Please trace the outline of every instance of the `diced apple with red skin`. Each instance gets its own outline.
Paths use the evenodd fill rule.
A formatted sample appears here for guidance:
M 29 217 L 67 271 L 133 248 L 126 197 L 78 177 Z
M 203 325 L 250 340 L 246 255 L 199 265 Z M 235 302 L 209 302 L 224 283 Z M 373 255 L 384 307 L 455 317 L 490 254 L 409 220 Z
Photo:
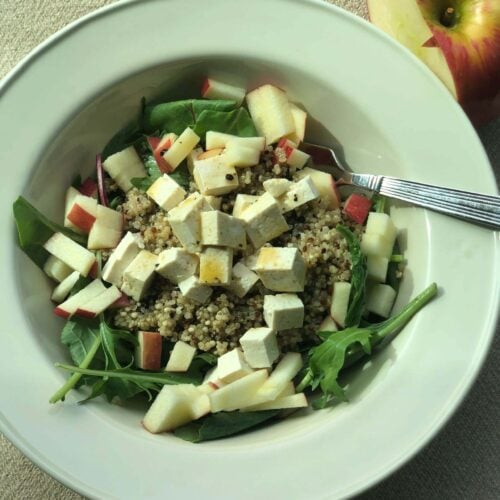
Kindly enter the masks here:
M 117 287 L 113 285 L 102 293 L 76 310 L 75 314 L 84 317 L 90 318 L 94 318 L 112 305 L 115 301 L 119 299 L 121 295 L 121 291 Z
M 73 205 L 74 200 L 77 196 L 81 194 L 76 188 L 71 186 L 66 190 L 65 201 L 65 209 L 64 226 L 69 228 L 83 235 L 83 231 L 78 227 L 73 224 L 67 217 L 67 216 Z
M 341 196 L 337 186 L 331 174 L 319 171 L 309 167 L 306 167 L 301 170 L 300 174 L 301 176 L 310 175 L 313 182 L 320 194 L 321 199 L 328 209 L 336 209 L 340 207 Z
M 123 215 L 120 213 L 110 208 L 99 205 L 97 205 L 96 220 L 89 234 L 88 243 L 87 245 L 89 249 L 104 249 L 115 248 L 121 240 L 123 223 Z
M 351 288 L 351 284 L 347 282 L 334 282 L 331 302 L 330 309 L 330 315 L 334 320 L 340 327 L 344 327 L 349 303 Z
M 75 226 L 84 232 L 89 233 L 96 219 L 97 211 L 97 199 L 80 194 L 78 194 L 73 200 L 66 214 L 66 218 Z
M 327 316 L 323 321 L 319 327 L 318 331 L 323 332 L 334 332 L 338 331 L 338 327 L 336 323 L 332 317 L 331 316 Z
M 248 93 L 246 99 L 249 111 L 257 130 L 258 134 L 265 137 L 267 144 L 273 144 L 283 137 L 295 132 L 295 123 L 290 108 L 286 93 L 282 90 L 272 85 L 266 84 Z
M 287 136 L 287 138 L 298 144 L 304 140 L 306 127 L 307 113 L 296 105 L 290 102 L 290 109 L 293 119 L 295 126 L 295 131 Z
M 94 299 L 106 291 L 106 288 L 100 280 L 94 280 L 84 288 L 69 298 L 64 302 L 58 305 L 54 310 L 54 314 L 55 314 L 64 318 L 68 318 L 74 314 L 79 308 L 83 308 L 85 304 Z
M 112 304 L 108 307 L 111 309 L 115 309 L 127 307 L 130 305 L 130 299 L 125 293 L 121 292 L 121 296 Z
M 158 332 L 138 331 L 138 345 L 136 349 L 135 360 L 137 367 L 144 370 L 160 371 L 161 367 L 162 341 L 162 335 Z
M 58 284 L 58 285 L 53 291 L 51 298 L 54 302 L 60 303 L 66 298 L 78 280 L 80 276 L 77 271 L 74 271 Z
M 145 429 L 152 433 L 157 433 L 166 432 L 174 429 L 189 422 L 197 419 L 210 412 L 210 403 L 208 395 L 203 392 L 193 385 L 189 384 L 180 384 L 178 385 L 164 385 L 146 414 L 142 422 Z
M 148 138 L 148 141 L 153 152 L 154 157 L 160 170 L 166 173 L 172 171 L 171 167 L 168 164 L 163 158 L 163 154 L 167 152 L 178 138 L 178 136 L 174 133 L 169 133 L 159 138 Z
M 344 205 L 343 211 L 348 218 L 355 222 L 359 224 L 364 224 L 367 218 L 370 211 L 372 205 L 372 201 L 365 196 L 358 193 L 352 193 L 347 199 Z
M 94 198 L 97 198 L 98 187 L 96 182 L 92 179 L 90 177 L 86 179 L 85 179 L 78 189 L 80 193 L 86 196 Z
M 56 233 L 50 237 L 44 245 L 45 250 L 59 259 L 67 265 L 78 272 L 83 276 L 87 276 L 95 262 L 95 255 L 88 250 L 61 233 Z
M 73 269 L 56 257 L 51 254 L 47 259 L 44 265 L 43 270 L 49 277 L 58 282 L 61 282 L 68 276 L 72 273 Z
M 201 90 L 201 96 L 208 99 L 224 99 L 236 101 L 239 106 L 242 102 L 246 93 L 246 89 L 218 81 L 212 78 L 206 78 L 203 83 Z
M 306 165 L 310 158 L 310 155 L 296 148 L 296 144 L 286 138 L 282 138 L 278 143 L 277 148 L 275 151 L 274 158 L 277 163 L 286 163 L 292 167 L 301 168 Z
M 167 170 L 163 170 L 165 174 L 174 171 L 178 166 L 198 144 L 200 140 L 200 138 L 191 128 L 187 127 L 167 151 L 161 155 L 167 166 Z M 161 165 L 158 166 L 162 169 Z

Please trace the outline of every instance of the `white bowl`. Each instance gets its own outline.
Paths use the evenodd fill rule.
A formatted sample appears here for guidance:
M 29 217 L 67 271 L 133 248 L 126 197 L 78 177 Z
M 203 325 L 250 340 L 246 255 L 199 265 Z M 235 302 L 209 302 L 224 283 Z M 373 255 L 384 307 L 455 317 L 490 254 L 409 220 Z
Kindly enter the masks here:
M 436 433 L 460 403 L 477 374 L 493 334 L 498 305 L 500 251 L 496 233 L 412 207 L 397 207 L 394 211 L 409 264 L 398 301 L 399 306 L 434 280 L 440 285 L 440 296 L 419 314 L 393 343 L 351 378 L 350 403 L 290 419 L 268 428 L 225 440 L 195 446 L 168 435 L 150 436 L 139 424 L 141 412 L 97 402 L 78 407 L 72 394 L 63 405 L 49 406 L 48 397 L 66 378 L 52 363 L 69 358 L 58 339 L 62 321 L 52 316 L 48 281 L 16 247 L 11 203 L 21 193 L 50 218 L 61 217 L 63 192 L 76 173 L 91 173 L 94 156 L 113 133 L 135 115 L 141 96 L 151 97 L 167 91 L 172 96 L 196 96 L 201 75 L 217 70 L 239 75 L 250 86 L 269 79 L 278 83 L 306 107 L 312 117 L 309 136 L 325 144 L 334 136 L 342 143 L 350 166 L 359 171 L 383 173 L 494 194 L 493 175 L 478 138 L 463 113 L 436 78 L 415 57 L 365 22 L 323 2 L 278 0 L 227 1 L 169 0 L 117 4 L 85 18 L 50 39 L 20 64 L 0 86 L 1 257 L 3 287 L 0 386 L 2 397 L 0 421 L 2 431 L 24 453 L 60 481 L 87 496 L 129 498 L 240 498 L 336 498 L 354 494 L 374 483 L 409 459 Z

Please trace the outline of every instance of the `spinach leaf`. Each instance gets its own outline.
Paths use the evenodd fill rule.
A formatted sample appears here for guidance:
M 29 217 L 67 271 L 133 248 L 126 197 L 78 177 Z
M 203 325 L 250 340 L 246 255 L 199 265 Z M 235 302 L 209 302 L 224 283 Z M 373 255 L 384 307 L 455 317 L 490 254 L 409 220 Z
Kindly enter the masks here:
M 221 412 L 208 415 L 198 420 L 180 427 L 174 430 L 174 435 L 182 439 L 195 443 L 227 437 L 237 434 L 255 427 L 266 421 L 271 420 L 279 414 L 281 410 L 269 410 L 267 411 L 245 412 Z
M 297 387 L 296 391 L 300 392 L 309 386 L 313 390 L 320 387 L 323 395 L 312 404 L 315 409 L 324 408 L 336 398 L 342 401 L 346 400 L 345 391 L 338 381 L 338 376 L 341 371 L 372 352 L 373 348 L 380 344 L 384 338 L 398 331 L 421 309 L 437 294 L 437 285 L 432 283 L 397 314 L 383 322 L 361 328 L 351 327 L 338 332 L 322 332 L 320 336 L 324 341 L 310 350 L 304 377 Z
M 336 230 L 342 234 L 347 241 L 351 258 L 352 267 L 351 272 L 351 289 L 348 308 L 345 323 L 346 327 L 354 327 L 360 324 L 365 302 L 367 271 L 366 258 L 361 252 L 359 241 L 355 234 L 346 227 L 342 225 L 337 225 Z
M 18 234 L 18 242 L 20 247 L 36 265 L 42 268 L 50 254 L 43 247 L 47 240 L 56 232 L 61 232 L 78 243 L 86 246 L 87 236 L 79 234 L 51 221 L 42 214 L 23 197 L 19 197 L 13 204 L 13 212 Z
M 148 134 L 159 132 L 173 132 L 179 135 L 188 127 L 194 127 L 199 117 L 203 112 L 208 110 L 215 111 L 231 111 L 237 108 L 236 102 L 228 100 L 204 100 L 188 99 L 164 103 L 146 107 L 141 122 L 142 129 Z
M 185 162 L 175 169 L 175 171 L 168 175 L 174 179 L 178 184 L 186 190 L 188 190 L 190 185 L 191 175 L 189 171 L 186 163 Z
M 115 134 L 106 145 L 103 149 L 101 156 L 103 162 L 110 156 L 132 145 L 141 137 L 142 133 L 136 121 L 126 126 Z
M 215 131 L 235 135 L 242 137 L 250 137 L 258 135 L 253 122 L 247 110 L 243 108 L 239 108 L 228 112 L 223 111 L 205 110 L 199 116 L 193 131 L 203 139 L 207 131 Z

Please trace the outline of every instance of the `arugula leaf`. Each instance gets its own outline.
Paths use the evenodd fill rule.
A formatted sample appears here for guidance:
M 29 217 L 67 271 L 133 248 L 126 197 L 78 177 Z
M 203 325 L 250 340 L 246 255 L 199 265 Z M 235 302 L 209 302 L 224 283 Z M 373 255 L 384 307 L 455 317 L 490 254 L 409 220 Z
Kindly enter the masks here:
M 362 317 L 365 301 L 367 272 L 366 257 L 362 254 L 359 241 L 355 234 L 346 227 L 342 225 L 337 225 L 336 230 L 342 234 L 347 241 L 351 258 L 352 267 L 351 272 L 351 289 L 345 323 L 346 327 L 354 327 L 359 325 Z
M 195 443 L 228 437 L 256 427 L 264 422 L 272 419 L 278 415 L 281 410 L 269 410 L 267 411 L 245 412 L 221 412 L 208 415 L 198 420 L 185 425 L 178 428 L 173 431 L 174 435 L 184 440 Z
M 243 108 L 239 108 L 229 112 L 209 110 L 203 111 L 199 116 L 193 130 L 200 137 L 204 138 L 207 131 L 215 131 L 235 135 L 242 137 L 250 137 L 258 135 L 253 122 L 247 110 Z
M 61 342 L 68 347 L 72 359 L 75 364 L 80 365 L 91 350 L 96 340 L 99 336 L 99 321 L 95 319 L 79 318 L 72 318 L 67 321 L 61 333 Z
M 188 127 L 194 127 L 200 115 L 206 110 L 217 111 L 231 111 L 236 109 L 237 105 L 235 101 L 225 100 L 206 100 L 189 99 L 164 103 L 146 107 L 142 118 L 141 125 L 142 129 L 148 134 L 159 132 L 173 132 L 179 135 Z
M 47 240 L 56 232 L 61 232 L 78 243 L 86 246 L 87 238 L 85 235 L 81 235 L 49 220 L 27 201 L 24 197 L 20 196 L 13 204 L 13 212 L 17 228 L 19 246 L 38 267 L 43 268 L 49 254 L 43 247 Z
M 335 398 L 342 401 L 346 400 L 344 388 L 339 385 L 338 377 L 340 372 L 360 359 L 371 353 L 374 347 L 381 343 L 384 338 L 398 331 L 421 309 L 437 294 L 437 285 L 432 283 L 397 314 L 383 322 L 360 328 L 353 327 L 337 332 L 321 332 L 323 342 L 310 350 L 305 375 L 295 391 L 299 392 L 310 386 L 313 390 L 320 387 L 322 391 L 322 396 L 312 404 L 315 409 L 324 408 Z

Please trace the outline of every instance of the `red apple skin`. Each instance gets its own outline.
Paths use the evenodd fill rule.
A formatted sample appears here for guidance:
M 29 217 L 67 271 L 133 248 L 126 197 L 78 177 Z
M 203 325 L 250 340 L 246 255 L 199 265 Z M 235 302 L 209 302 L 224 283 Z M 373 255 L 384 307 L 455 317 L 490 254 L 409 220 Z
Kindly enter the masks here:
M 146 370 L 158 371 L 161 367 L 162 339 L 160 332 L 148 332 L 142 331 L 138 333 L 143 337 L 143 352 L 139 359 L 142 359 L 141 369 Z
M 496 0 L 469 0 L 440 2 L 435 0 L 417 0 L 422 14 L 433 34 L 434 44 L 441 48 L 454 79 L 458 101 L 464 105 L 466 109 L 478 102 L 485 101 L 493 101 L 500 93 L 500 2 Z M 444 10 L 448 7 L 455 7 L 457 14 L 456 25 L 449 27 L 441 23 Z
M 95 261 L 90 270 L 89 273 L 88 273 L 91 278 L 96 279 L 97 279 L 98 275 L 97 277 L 98 266 L 97 261 Z
M 347 199 L 344 205 L 344 210 L 345 215 L 355 222 L 359 224 L 364 224 L 369 212 L 372 205 L 372 201 L 366 197 L 362 195 L 357 193 L 352 193 Z
M 151 150 L 154 151 L 158 146 L 161 140 L 161 138 L 153 136 L 148 136 L 147 139 L 149 145 Z
M 97 192 L 98 188 L 97 184 L 93 179 L 89 178 L 87 178 L 80 186 L 78 189 L 80 193 L 86 196 L 94 198 L 97 198 Z
M 75 203 L 70 210 L 67 215 L 67 219 L 76 226 L 87 233 L 89 232 L 96 219 L 94 216 L 82 208 L 79 204 Z
M 93 318 L 96 316 L 93 312 L 78 308 L 75 313 L 75 315 L 76 315 L 87 318 Z
M 209 90 L 210 86 L 210 80 L 209 78 L 205 78 L 205 79 L 203 82 L 201 89 L 201 96 L 204 97 L 206 97 L 205 96 Z
M 114 303 L 109 306 L 110 309 L 122 308 L 126 307 L 130 305 L 130 300 L 128 296 L 122 292 L 122 294 Z
M 70 317 L 70 313 L 67 311 L 59 307 L 55 307 L 53 311 L 55 315 L 56 315 L 65 319 L 69 318 Z

